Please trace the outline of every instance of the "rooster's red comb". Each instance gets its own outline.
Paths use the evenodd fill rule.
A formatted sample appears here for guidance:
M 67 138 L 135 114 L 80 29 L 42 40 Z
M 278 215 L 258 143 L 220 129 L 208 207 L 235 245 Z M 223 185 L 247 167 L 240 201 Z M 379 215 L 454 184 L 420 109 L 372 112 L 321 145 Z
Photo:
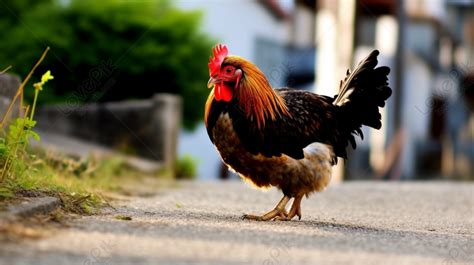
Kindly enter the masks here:
M 210 77 L 218 73 L 221 67 L 221 65 L 224 59 L 228 54 L 228 49 L 226 45 L 221 44 L 217 44 L 213 49 L 213 53 L 214 57 L 210 57 L 210 59 L 208 65 L 210 73 Z

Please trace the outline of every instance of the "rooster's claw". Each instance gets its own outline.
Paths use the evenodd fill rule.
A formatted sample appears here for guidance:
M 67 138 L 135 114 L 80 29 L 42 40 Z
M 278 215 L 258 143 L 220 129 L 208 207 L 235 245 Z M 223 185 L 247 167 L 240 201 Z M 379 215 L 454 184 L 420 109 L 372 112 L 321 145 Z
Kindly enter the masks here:
M 288 221 L 292 220 L 296 215 L 300 221 L 302 216 L 301 211 L 301 202 L 303 195 L 299 196 L 295 196 L 293 203 L 289 212 L 287 214 L 285 207 L 288 202 L 291 198 L 284 196 L 277 206 L 271 211 L 261 216 L 244 214 L 242 217 L 242 219 L 258 221 L 266 221 L 270 220 L 281 221 Z

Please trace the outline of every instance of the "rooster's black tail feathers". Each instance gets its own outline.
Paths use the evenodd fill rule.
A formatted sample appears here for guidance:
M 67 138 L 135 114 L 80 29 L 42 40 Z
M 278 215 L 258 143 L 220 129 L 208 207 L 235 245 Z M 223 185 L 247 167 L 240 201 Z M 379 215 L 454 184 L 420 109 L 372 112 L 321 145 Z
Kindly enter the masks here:
M 376 68 L 378 62 L 377 57 L 380 51 L 374 50 L 366 59 L 362 60 L 352 72 L 348 70 L 345 78 L 340 85 L 339 93 L 335 98 L 333 104 L 339 107 L 339 115 L 338 120 L 339 128 L 345 137 L 343 137 L 336 148 L 336 155 L 345 158 L 347 157 L 346 148 L 349 142 L 355 149 L 355 143 L 354 134 L 359 135 L 363 139 L 362 132 L 360 128 L 364 125 L 377 129 L 381 129 L 381 115 L 379 111 L 379 107 L 385 107 L 385 102 L 390 96 L 392 91 L 388 84 L 388 75 L 390 71 L 390 67 L 384 66 Z

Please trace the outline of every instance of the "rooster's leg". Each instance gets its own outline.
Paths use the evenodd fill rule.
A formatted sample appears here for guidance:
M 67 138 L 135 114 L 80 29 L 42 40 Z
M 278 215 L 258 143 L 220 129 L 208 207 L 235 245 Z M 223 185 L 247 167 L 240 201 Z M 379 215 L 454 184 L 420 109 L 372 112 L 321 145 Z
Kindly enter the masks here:
M 293 203 L 287 216 L 282 217 L 278 217 L 276 218 L 277 220 L 288 221 L 292 219 L 293 217 L 298 216 L 298 217 L 300 221 L 302 216 L 301 211 L 301 201 L 303 197 L 303 195 L 297 195 L 299 196 L 295 196 L 294 199 Z
M 286 210 L 285 208 L 288 203 L 290 199 L 291 198 L 285 195 L 280 201 L 274 209 L 267 213 L 261 216 L 253 215 L 248 215 L 246 214 L 241 218 L 246 219 L 260 221 L 266 221 L 271 220 L 278 217 L 281 218 L 286 218 L 287 216 Z

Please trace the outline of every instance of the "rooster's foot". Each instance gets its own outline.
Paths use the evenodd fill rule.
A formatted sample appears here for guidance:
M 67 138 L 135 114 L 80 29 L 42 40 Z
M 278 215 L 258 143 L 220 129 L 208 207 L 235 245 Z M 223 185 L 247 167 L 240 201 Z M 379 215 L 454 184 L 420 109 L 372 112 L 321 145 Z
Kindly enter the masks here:
M 276 219 L 277 220 L 285 221 L 289 221 L 295 217 L 296 216 L 298 216 L 298 218 L 300 221 L 302 216 L 301 211 L 301 201 L 303 197 L 302 195 L 298 196 L 295 196 L 295 198 L 289 212 L 286 216 L 277 216 Z
M 285 208 L 290 199 L 288 196 L 284 196 L 274 209 L 267 213 L 261 216 L 255 215 L 248 215 L 246 214 L 241 217 L 244 219 L 259 221 L 266 221 L 270 220 L 283 218 L 287 218 L 288 214 Z

